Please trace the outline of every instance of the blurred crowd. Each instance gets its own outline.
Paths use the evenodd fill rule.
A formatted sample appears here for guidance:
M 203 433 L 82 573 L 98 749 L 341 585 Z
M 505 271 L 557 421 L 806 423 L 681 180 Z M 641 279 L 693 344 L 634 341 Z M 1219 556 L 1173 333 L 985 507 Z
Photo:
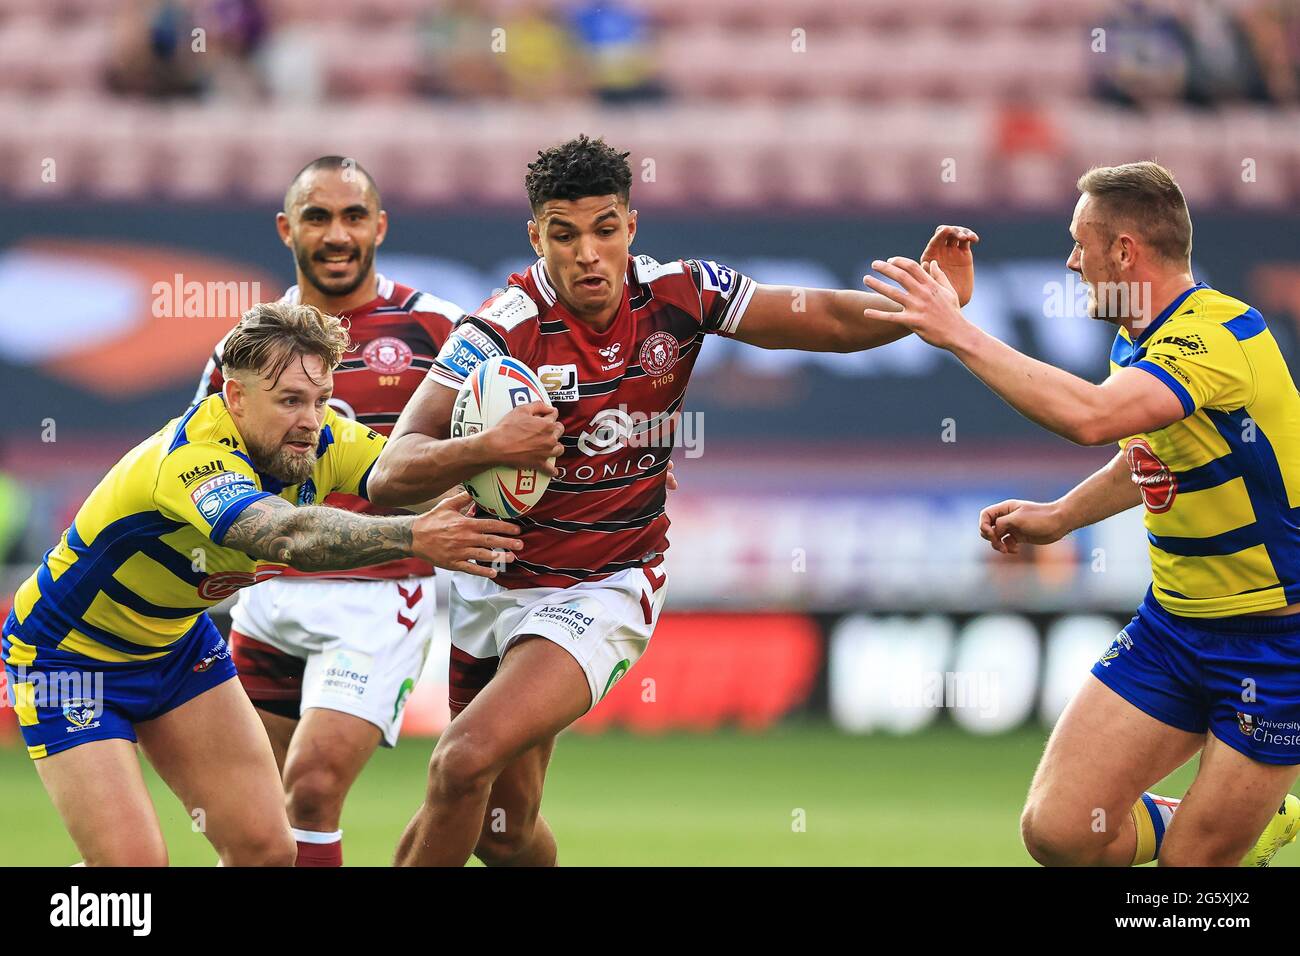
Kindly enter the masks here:
M 590 97 L 609 104 L 660 99 L 666 92 L 657 76 L 652 27 L 645 15 L 614 0 L 527 0 L 497 5 L 490 14 L 478 0 L 444 0 L 427 4 L 407 25 L 414 35 L 416 56 L 410 78 L 410 91 L 435 98 L 505 97 L 523 100 Z M 327 92 L 325 59 L 339 51 L 322 50 L 307 18 L 279 18 L 268 0 L 124 0 L 117 15 L 107 84 L 117 94 L 162 97 L 317 99 Z M 384 54 L 358 42 L 351 51 L 356 58 Z
M 1104 99 L 1124 105 L 1147 108 L 1180 101 L 1200 107 L 1260 101 L 1290 106 L 1300 101 L 1300 0 L 1132 0 L 1121 5 L 1104 26 L 1105 55 L 1095 57 L 1097 94 Z

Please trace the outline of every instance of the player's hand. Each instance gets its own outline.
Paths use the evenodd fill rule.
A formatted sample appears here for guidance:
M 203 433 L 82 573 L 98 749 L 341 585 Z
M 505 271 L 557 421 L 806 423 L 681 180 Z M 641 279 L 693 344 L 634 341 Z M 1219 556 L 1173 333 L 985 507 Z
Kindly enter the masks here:
M 415 554 L 439 567 L 490 578 L 495 577 L 499 568 L 514 560 L 514 552 L 522 548 L 522 541 L 515 537 L 520 534 L 520 527 L 508 522 L 471 517 L 473 501 L 468 492 L 462 490 L 443 499 L 431 510 L 417 517 L 412 528 L 412 549 Z
M 960 226 L 940 225 L 930 239 L 920 257 L 920 264 L 928 270 L 930 261 L 936 261 L 949 280 L 957 294 L 960 306 L 965 306 L 973 296 L 974 268 L 972 245 L 979 242 L 979 236 L 968 228 Z
M 666 484 L 668 492 L 673 492 L 677 490 L 679 486 L 678 480 L 676 478 L 673 471 L 673 463 L 670 458 L 667 465 L 667 469 Z
M 511 410 L 493 427 L 483 433 L 488 444 L 489 455 L 493 463 L 521 469 L 533 469 L 553 477 L 558 473 L 553 461 L 565 453 L 560 441 L 564 426 L 558 422 L 558 410 L 544 402 L 538 401 L 518 406 Z
M 1018 554 L 1020 543 L 1049 544 L 1061 539 L 1070 529 L 1066 526 L 1054 504 L 1032 502 L 1012 499 L 984 508 L 980 516 L 980 536 L 990 542 L 993 549 L 1006 554 Z
M 863 310 L 866 318 L 905 326 L 929 344 L 946 349 L 953 348 L 970 325 L 961 312 L 958 295 L 936 260 L 932 260 L 927 268 L 906 257 L 893 257 L 887 262 L 877 260 L 872 263 L 873 269 L 899 283 L 902 289 L 871 275 L 864 276 L 864 282 L 869 288 L 903 306 L 903 311 L 899 312 L 871 309 Z

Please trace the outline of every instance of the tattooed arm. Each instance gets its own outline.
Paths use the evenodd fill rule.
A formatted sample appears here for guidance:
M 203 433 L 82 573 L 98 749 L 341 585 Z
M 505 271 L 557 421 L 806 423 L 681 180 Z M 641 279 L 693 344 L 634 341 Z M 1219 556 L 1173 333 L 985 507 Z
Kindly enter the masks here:
M 406 557 L 421 557 L 438 566 L 493 578 L 497 569 L 472 562 L 510 562 L 523 542 L 503 535 L 518 535 L 519 527 L 500 521 L 472 518 L 463 513 L 472 501 L 465 491 L 442 500 L 435 508 L 419 516 L 374 517 L 323 506 L 296 507 L 274 495 L 252 503 L 231 525 L 221 544 L 259 559 L 285 564 L 303 571 L 343 570 Z

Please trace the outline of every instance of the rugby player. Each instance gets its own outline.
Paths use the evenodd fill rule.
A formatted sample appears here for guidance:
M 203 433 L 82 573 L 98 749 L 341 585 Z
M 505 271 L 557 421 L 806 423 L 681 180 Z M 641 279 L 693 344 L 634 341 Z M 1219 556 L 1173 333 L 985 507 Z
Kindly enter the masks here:
M 435 601 L 432 564 L 415 557 L 371 566 L 313 573 L 290 570 L 258 587 L 242 590 L 232 612 L 230 649 L 238 674 L 268 733 L 282 773 L 288 815 L 299 849 L 298 866 L 342 866 L 341 812 L 348 791 L 377 747 L 397 743 L 407 697 L 418 679 L 434 635 Z M 293 252 L 297 280 L 280 301 L 309 304 L 346 321 L 352 346 L 336 371 L 330 404 L 337 413 L 387 435 L 463 311 L 457 305 L 395 282 L 376 271 L 375 254 L 387 235 L 388 219 L 372 176 L 354 160 L 324 155 L 305 166 L 290 183 L 276 225 L 282 242 Z M 519 413 L 513 426 L 542 438 L 538 451 L 548 452 L 558 431 L 553 410 L 537 415 Z M 223 343 L 219 343 L 204 373 L 196 400 L 221 391 Z M 337 492 L 322 500 L 325 504 L 367 514 L 392 514 L 355 495 Z
M 554 865 L 556 840 L 539 812 L 545 774 L 557 734 L 591 709 L 643 654 L 664 604 L 668 520 L 664 512 L 667 463 L 687 381 L 706 333 L 725 335 L 763 348 L 850 352 L 893 342 L 907 330 L 863 317 L 867 307 L 890 308 L 889 300 L 861 292 L 764 286 L 716 262 L 692 259 L 661 262 L 628 253 L 637 229 L 637 212 L 629 207 L 631 176 L 626 154 L 584 136 L 539 153 L 525 180 L 533 217 L 526 229 L 538 261 L 457 326 L 393 431 L 393 438 L 370 478 L 375 501 L 425 499 L 475 474 L 447 439 L 456 389 L 481 361 L 509 353 L 540 373 L 565 429 L 548 492 L 520 523 L 522 555 L 485 588 L 466 575 L 453 575 L 450 592 L 452 721 L 433 753 L 425 799 L 402 838 L 395 859 L 401 865 L 463 865 L 472 854 L 488 865 Z M 939 258 L 967 299 L 973 280 L 970 230 L 941 226 L 922 256 Z
M 92 491 L 59 542 L 16 593 L 0 645 L 22 733 L 41 779 L 86 865 L 164 865 L 168 857 L 134 744 L 182 801 L 225 865 L 292 865 L 297 855 L 272 748 L 236 675 L 227 646 L 205 611 L 240 588 L 290 567 L 305 570 L 342 569 L 413 557 L 491 578 L 497 571 L 472 562 L 504 552 L 497 566 L 507 566 L 519 544 L 515 525 L 466 517 L 468 494 L 448 498 L 423 516 L 375 517 L 307 503 L 335 492 L 367 497 L 367 480 L 386 438 L 328 408 L 333 373 L 349 342 L 341 321 L 305 304 L 258 304 L 246 313 L 224 346 L 224 391 L 197 403 L 125 455 Z M 491 428 L 482 444 L 494 444 L 504 431 Z
M 1279 348 L 1259 311 L 1194 279 L 1191 268 L 1192 226 L 1183 194 L 1169 171 L 1152 161 L 1093 169 L 1079 179 L 1068 266 L 1088 285 L 1090 314 L 1117 326 L 1109 376 L 1100 386 L 1023 355 L 967 322 L 942 266 L 898 258 L 872 265 L 902 289 L 868 275 L 866 284 L 903 307 L 902 312 L 867 311 L 869 317 L 907 329 L 952 354 L 1021 414 L 1076 444 L 1122 446 L 1111 462 L 1055 502 L 1003 501 L 982 511 L 979 532 L 1000 553 L 1016 553 L 1021 543 L 1044 543 L 1142 504 L 1154 577 L 1146 598 L 1060 717 L 1035 774 L 1022 818 L 1022 834 L 1030 855 L 1043 864 L 1137 865 L 1158 858 L 1162 865 L 1265 865 L 1300 829 L 1300 800 L 1289 793 L 1300 769 L 1300 523 L 1300 399 Z M 1201 758 L 1193 784 L 1181 801 L 1145 792 L 1200 750 Z

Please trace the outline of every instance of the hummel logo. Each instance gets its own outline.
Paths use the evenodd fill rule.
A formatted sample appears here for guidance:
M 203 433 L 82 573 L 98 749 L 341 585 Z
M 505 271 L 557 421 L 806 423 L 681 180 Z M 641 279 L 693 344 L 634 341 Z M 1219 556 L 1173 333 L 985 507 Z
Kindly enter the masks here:
M 618 354 L 621 350 L 621 343 L 614 343 L 613 345 L 598 349 L 599 353 L 606 363 L 602 368 L 602 371 L 607 371 L 622 364 L 623 360 L 618 358 Z

